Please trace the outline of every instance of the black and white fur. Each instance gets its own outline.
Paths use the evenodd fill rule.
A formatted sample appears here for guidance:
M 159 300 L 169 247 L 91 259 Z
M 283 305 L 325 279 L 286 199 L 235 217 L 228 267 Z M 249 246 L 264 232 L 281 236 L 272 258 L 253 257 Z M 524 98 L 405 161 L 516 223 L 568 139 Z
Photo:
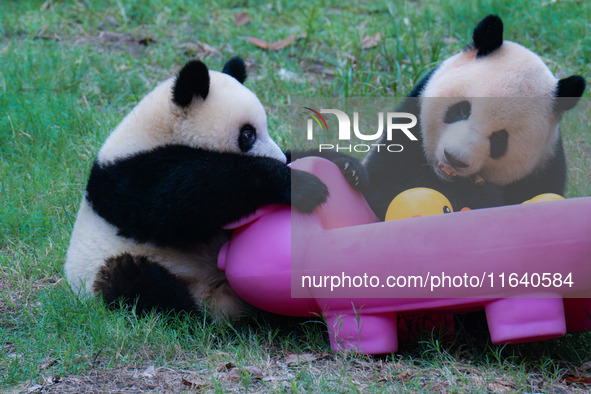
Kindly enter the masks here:
M 256 96 L 242 84 L 247 76 L 244 63 L 240 58 L 233 58 L 225 66 L 223 72 L 210 71 L 200 60 L 187 63 L 176 77 L 161 83 L 138 104 L 110 135 L 100 150 L 92 168 L 73 231 L 65 265 L 66 276 L 74 291 L 81 294 L 100 294 L 110 306 L 121 300 L 136 307 L 137 312 L 152 310 L 200 311 L 205 307 L 214 319 L 239 317 L 247 309 L 231 290 L 223 273 L 217 269 L 217 254 L 222 244 L 229 239 L 230 233 L 221 228 L 268 204 L 292 204 L 302 212 L 310 212 L 325 201 L 328 193 L 325 185 L 315 176 L 288 168 L 285 156 L 268 134 L 265 111 Z M 291 179 L 298 185 L 297 193 L 291 194 Z
M 489 15 L 480 22 L 473 32 L 473 43 L 460 53 L 447 59 L 423 78 L 397 111 L 415 113 L 419 122 L 411 131 L 419 138 L 418 142 L 409 141 L 402 133 L 399 140 L 379 142 L 403 144 L 404 150 L 400 153 L 370 151 L 364 161 L 369 177 L 369 186 L 365 194 L 371 206 L 379 217 L 384 218 L 388 205 L 398 193 L 413 187 L 429 187 L 439 191 L 448 197 L 455 211 L 465 207 L 476 208 L 521 203 L 538 194 L 547 193 L 563 194 L 566 180 L 566 165 L 559 127 L 559 122 L 563 112 L 575 106 L 585 87 L 585 80 L 578 75 L 559 80 L 555 78 L 539 56 L 520 45 L 503 39 L 503 23 L 497 16 Z M 476 177 L 485 184 L 479 186 L 473 182 Z

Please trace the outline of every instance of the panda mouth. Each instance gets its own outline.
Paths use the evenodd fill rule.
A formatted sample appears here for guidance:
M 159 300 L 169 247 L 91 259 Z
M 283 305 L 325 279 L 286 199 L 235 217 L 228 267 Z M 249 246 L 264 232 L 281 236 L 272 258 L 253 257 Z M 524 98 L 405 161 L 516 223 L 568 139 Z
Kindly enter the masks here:
M 465 175 L 459 175 L 456 169 L 444 162 L 440 161 L 435 168 L 435 172 L 442 178 L 447 181 L 453 181 L 459 178 L 465 178 L 469 180 L 477 185 L 483 185 L 485 182 L 484 178 L 478 173 Z
M 456 172 L 452 167 L 445 163 L 440 161 L 437 165 L 437 170 L 445 175 L 450 178 L 454 178 L 458 176 Z

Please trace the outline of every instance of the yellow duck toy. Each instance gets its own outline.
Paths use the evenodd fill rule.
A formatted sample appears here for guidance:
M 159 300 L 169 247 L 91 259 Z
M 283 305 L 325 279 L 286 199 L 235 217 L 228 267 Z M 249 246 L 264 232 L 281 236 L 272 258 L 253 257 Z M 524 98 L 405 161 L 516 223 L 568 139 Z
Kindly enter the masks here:
M 538 202 L 550 201 L 563 199 L 565 198 L 560 195 L 552 193 L 545 193 L 536 196 L 524 202 L 523 203 L 523 204 L 527 203 Z
M 420 187 L 407 190 L 397 195 L 388 206 L 385 218 L 386 221 L 439 214 L 450 213 L 454 211 L 449 200 L 442 194 L 434 189 Z M 468 210 L 468 207 L 461 210 Z
M 434 189 L 420 187 L 406 190 L 397 195 L 391 202 L 388 207 L 385 218 L 386 221 L 404 219 L 414 217 L 427 216 L 453 212 L 452 206 L 449 200 L 442 194 Z M 522 203 L 528 203 L 550 201 L 564 199 L 562 196 L 552 193 L 544 193 L 536 196 Z M 470 210 L 470 208 L 464 208 L 460 211 Z

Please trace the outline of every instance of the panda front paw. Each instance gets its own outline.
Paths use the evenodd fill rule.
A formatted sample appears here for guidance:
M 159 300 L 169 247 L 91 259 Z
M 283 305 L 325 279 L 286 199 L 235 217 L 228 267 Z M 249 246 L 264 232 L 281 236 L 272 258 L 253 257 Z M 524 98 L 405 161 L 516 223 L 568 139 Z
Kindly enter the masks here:
M 292 169 L 291 172 L 291 203 L 298 211 L 305 213 L 311 213 L 319 206 L 326 202 L 329 194 L 327 186 L 318 178 L 316 176 L 306 172 Z

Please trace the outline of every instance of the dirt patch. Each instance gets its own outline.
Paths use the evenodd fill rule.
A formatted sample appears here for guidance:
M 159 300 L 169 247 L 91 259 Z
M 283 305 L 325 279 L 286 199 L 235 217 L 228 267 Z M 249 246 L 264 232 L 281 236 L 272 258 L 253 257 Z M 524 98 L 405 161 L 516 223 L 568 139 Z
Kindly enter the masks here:
M 77 45 L 95 45 L 107 51 L 122 52 L 128 53 L 138 58 L 144 55 L 146 50 L 149 46 L 155 44 L 156 40 L 147 35 L 137 35 L 137 36 L 127 33 L 126 34 L 109 31 L 101 31 L 95 36 L 86 35 L 68 38 L 67 41 Z
M 280 388 L 278 384 L 267 385 L 262 370 L 256 367 L 232 368 L 228 371 L 220 370 L 205 369 L 188 370 L 149 366 L 137 368 L 131 367 L 94 370 L 83 376 L 73 376 L 65 377 L 55 376 L 47 377 L 43 383 L 19 388 L 14 391 L 20 393 L 50 393 L 113 392 L 132 393 L 155 392 L 167 393 L 190 392 L 213 392 L 217 387 L 227 391 L 239 392 L 245 390 L 244 384 L 248 381 L 249 390 L 270 390 L 274 388 Z
M 42 30 L 33 38 L 37 40 L 55 41 L 75 45 L 91 45 L 96 47 L 101 51 L 106 52 L 127 53 L 137 58 L 144 56 L 147 49 L 151 46 L 160 44 L 149 32 L 123 33 L 109 30 L 105 30 L 103 25 L 103 29 L 99 30 L 97 34 L 66 35 L 62 36 L 54 33 L 48 33 Z M 221 57 L 221 50 L 206 43 L 195 41 L 191 42 L 173 43 L 185 56 L 190 57 L 204 58 L 211 57 Z
M 437 366 L 414 364 L 400 357 L 390 358 L 352 358 L 344 354 L 307 353 L 299 355 L 286 354 L 257 366 L 238 366 L 229 361 L 211 368 L 211 359 L 204 358 L 195 360 L 191 369 L 148 366 L 95 369 L 85 375 L 60 377 L 56 375 L 46 377 L 42 383 L 21 386 L 12 391 L 20 393 L 50 393 L 111 392 L 132 393 L 155 392 L 169 393 L 186 392 L 211 392 L 218 389 L 228 392 L 242 392 L 246 390 L 257 392 L 303 390 L 319 390 L 323 387 L 346 391 L 376 391 L 424 390 L 432 392 L 479 391 L 510 392 L 527 388 L 531 391 L 543 391 L 565 393 L 585 391 L 590 386 L 575 384 L 564 378 L 557 381 L 549 381 L 540 374 L 530 373 L 526 375 L 527 382 L 523 382 L 524 375 L 497 369 L 491 370 L 461 362 L 450 363 Z
M 66 377 L 54 376 L 49 377 L 42 383 L 20 389 L 14 392 L 25 393 L 76 393 L 113 392 L 136 393 L 156 391 L 166 393 L 177 393 L 183 391 L 200 391 L 208 388 L 213 389 L 213 385 L 205 382 L 203 373 L 196 371 L 175 370 L 167 368 L 157 368 L 151 366 L 140 368 L 117 368 L 91 371 L 87 375 Z
M 147 47 L 157 42 L 156 40 L 148 34 L 142 33 L 133 34 L 129 33 L 121 33 L 109 30 L 108 31 L 103 24 L 97 34 L 66 35 L 62 35 L 47 31 L 46 28 L 42 28 L 34 37 L 35 40 L 40 40 L 62 42 L 67 44 L 84 45 L 95 45 L 107 51 L 123 52 L 128 53 L 136 57 L 140 57 L 144 54 Z

